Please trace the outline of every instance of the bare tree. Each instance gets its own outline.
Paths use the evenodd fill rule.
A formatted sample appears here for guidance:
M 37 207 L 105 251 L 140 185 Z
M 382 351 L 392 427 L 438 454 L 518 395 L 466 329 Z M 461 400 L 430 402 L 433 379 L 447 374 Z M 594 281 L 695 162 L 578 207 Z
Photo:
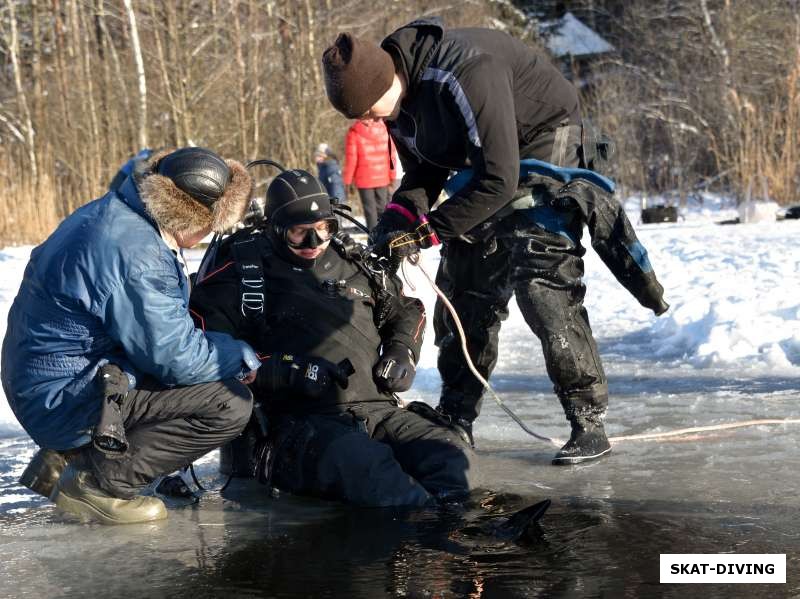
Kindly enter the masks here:
M 234 47 L 234 54 L 238 71 L 238 100 L 237 104 L 238 121 L 239 125 L 238 130 L 240 142 L 239 148 L 241 155 L 248 156 L 248 139 L 247 132 L 248 128 L 246 88 L 248 75 L 244 59 L 243 48 L 244 41 L 240 19 L 240 11 L 241 5 L 239 0 L 232 0 L 233 27 L 234 33 L 233 43 Z
M 127 87 L 121 64 L 115 44 L 108 27 L 107 22 L 104 0 L 97 0 L 97 15 L 98 25 L 104 41 L 103 46 L 106 50 L 104 63 L 108 63 L 109 56 L 114 76 L 107 79 L 107 86 L 123 90 Z M 117 115 L 120 126 L 120 144 L 129 148 L 133 143 L 132 130 L 128 125 L 126 115 L 131 115 L 131 107 L 128 94 L 124 93 L 117 96 L 121 98 L 123 111 L 121 116 Z M 114 111 L 116 107 L 112 107 L 110 99 L 105 109 L 109 111 Z M 108 94 L 111 96 L 111 89 Z
M 9 33 L 3 37 L 10 58 L 18 106 L 21 116 L 27 149 L 29 165 L 34 181 L 38 181 L 38 172 L 35 143 L 35 133 L 26 93 L 23 87 L 21 70 L 19 58 L 19 42 L 17 16 L 15 10 L 15 0 L 10 0 L 8 4 L 9 10 Z
M 123 0 L 130 26 L 132 49 L 136 67 L 139 98 L 139 117 L 138 140 L 139 146 L 143 148 L 148 146 L 148 137 L 147 132 L 148 128 L 147 117 L 147 89 L 144 63 L 141 50 L 136 17 L 132 4 L 132 0 Z
M 622 3 L 612 0 L 576 0 L 574 10 L 593 10 L 596 21 L 619 51 L 599 65 L 599 82 L 587 95 L 587 109 L 595 111 L 621 147 L 616 176 L 627 186 L 662 192 L 677 189 L 683 194 L 710 181 L 736 194 L 753 185 L 749 181 L 766 177 L 772 198 L 784 202 L 791 200 L 786 185 L 776 185 L 773 180 L 797 177 L 797 167 L 784 159 L 783 175 L 776 166 L 768 168 L 762 150 L 773 156 L 786 137 L 800 143 L 796 128 L 789 127 L 793 95 L 790 75 L 794 68 L 797 45 L 794 32 L 798 9 L 792 3 L 761 0 L 738 3 L 720 0 L 632 0 Z M 757 144 L 755 128 L 761 130 Z
M 536 29 L 512 3 L 486 0 L 409 0 L 376 4 L 371 0 L 227 0 L 159 2 L 155 0 L 11 0 L 0 3 L 0 75 L 0 214 L 0 244 L 42 239 L 66 213 L 104 192 L 111 172 L 141 147 L 196 143 L 243 160 L 267 156 L 293 167 L 313 168 L 313 147 L 325 141 L 341 152 L 348 122 L 327 103 L 320 67 L 321 52 L 344 29 L 377 42 L 396 27 L 421 16 L 441 15 L 448 26 L 497 26 L 535 45 Z M 664 192 L 678 188 L 684 193 L 711 180 L 734 191 L 752 186 L 786 202 L 796 190 L 800 160 L 799 19 L 795 0 L 572 0 L 563 3 L 597 27 L 619 50 L 597 67 L 601 74 L 585 92 L 585 107 L 616 140 L 620 149 L 616 178 L 627 187 Z

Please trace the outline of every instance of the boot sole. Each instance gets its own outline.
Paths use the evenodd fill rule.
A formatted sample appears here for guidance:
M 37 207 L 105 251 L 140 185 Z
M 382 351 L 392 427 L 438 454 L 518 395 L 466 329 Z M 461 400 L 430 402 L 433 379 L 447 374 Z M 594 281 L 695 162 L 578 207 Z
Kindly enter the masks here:
M 163 508 L 153 515 L 146 518 L 136 519 L 122 519 L 116 518 L 112 515 L 107 513 L 86 501 L 69 496 L 56 487 L 51 498 L 59 510 L 71 516 L 77 517 L 81 519 L 90 519 L 107 525 L 134 524 L 144 523 L 162 520 L 167 518 L 167 513 L 165 508 Z
M 576 456 L 557 458 L 559 457 L 553 458 L 552 465 L 573 465 L 588 461 L 594 460 L 610 453 L 612 448 L 610 447 L 599 453 L 591 455 Z

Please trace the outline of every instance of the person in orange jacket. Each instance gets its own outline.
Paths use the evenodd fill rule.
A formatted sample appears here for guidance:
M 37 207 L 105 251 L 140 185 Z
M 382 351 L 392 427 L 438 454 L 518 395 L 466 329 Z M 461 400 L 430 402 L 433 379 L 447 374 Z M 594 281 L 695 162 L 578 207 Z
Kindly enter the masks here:
M 390 139 L 386 126 L 381 119 L 357 121 L 350 127 L 346 136 L 343 181 L 349 192 L 353 194 L 353 184 L 357 188 L 362 204 L 367 227 L 372 230 L 387 203 L 389 195 L 389 186 L 395 181 L 395 165 L 397 161 L 394 144 Z

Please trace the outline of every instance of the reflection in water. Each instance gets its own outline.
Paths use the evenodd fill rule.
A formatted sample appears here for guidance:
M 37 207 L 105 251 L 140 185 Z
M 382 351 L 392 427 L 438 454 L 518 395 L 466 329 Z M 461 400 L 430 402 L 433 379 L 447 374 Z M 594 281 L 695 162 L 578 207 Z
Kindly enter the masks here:
M 259 485 L 235 481 L 222 498 L 211 492 L 195 507 L 172 510 L 167 521 L 146 526 L 114 527 L 63 525 L 47 510 L 38 510 L 19 527 L 10 515 L 0 522 L 0 586 L 9 597 L 95 596 L 136 597 L 336 597 L 359 598 L 398 597 L 456 598 L 601 597 L 691 597 L 699 589 L 658 583 L 659 553 L 787 553 L 787 572 L 797 572 L 800 549 L 795 510 L 772 507 L 758 518 L 735 514 L 752 513 L 751 508 L 731 503 L 729 512 L 710 511 L 708 504 L 572 497 L 559 498 L 525 540 L 518 543 L 496 536 L 497 523 L 522 507 L 542 499 L 505 494 L 482 494 L 472 504 L 431 510 L 362 509 L 286 496 L 271 500 Z M 797 596 L 797 581 L 789 576 L 790 583 L 779 589 L 772 585 L 717 585 L 700 589 L 704 598 Z
M 298 526 L 289 533 L 249 541 L 223 552 L 223 557 L 198 580 L 192 596 L 212 595 L 224 588 L 241 595 L 267 592 L 269 596 L 307 596 L 378 597 L 382 596 L 483 597 L 490 591 L 507 597 L 526 596 L 530 589 L 548 587 L 537 582 L 533 588 L 527 570 L 538 562 L 537 548 L 543 531 L 538 526 L 523 546 L 495 537 L 495 524 L 525 505 L 521 498 L 488 496 L 479 503 L 468 506 L 450 506 L 435 510 L 361 509 L 338 506 L 333 515 L 324 521 Z M 226 527 L 235 527 L 240 513 L 229 512 L 226 519 Z M 523 587 L 516 588 L 514 577 L 527 581 Z
M 697 515 L 634 512 L 632 506 L 607 500 L 570 500 L 552 508 L 524 542 L 517 543 L 493 537 L 494 523 L 535 499 L 504 495 L 487 495 L 469 506 L 417 511 L 335 507 L 314 522 L 293 522 L 290 530 L 280 526 L 242 542 L 241 527 L 247 525 L 252 532 L 257 524 L 237 511 L 224 512 L 229 546 L 215 549 L 213 562 L 200 563 L 189 595 L 195 599 L 225 592 L 240 596 L 301 597 L 456 597 L 483 598 L 550 597 L 683 596 L 674 586 L 658 584 L 659 553 L 716 553 L 736 550 L 737 542 L 747 542 L 747 552 L 787 552 L 770 546 L 768 538 L 754 539 L 738 527 L 726 527 Z M 729 586 L 721 596 L 776 596 L 758 587 Z M 283 498 L 266 507 L 273 523 L 281 522 L 281 511 L 298 500 Z M 795 537 L 793 547 L 800 545 Z

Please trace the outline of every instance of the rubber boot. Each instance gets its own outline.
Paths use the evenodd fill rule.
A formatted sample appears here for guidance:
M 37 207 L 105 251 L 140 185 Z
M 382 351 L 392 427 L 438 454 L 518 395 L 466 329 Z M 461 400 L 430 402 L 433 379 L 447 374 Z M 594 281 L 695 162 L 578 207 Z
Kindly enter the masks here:
M 473 450 L 475 446 L 473 434 L 473 422 L 479 415 L 483 397 L 466 394 L 444 385 L 438 406 L 434 409 L 447 420 L 446 424 L 455 430 Z
M 552 465 L 571 465 L 596 459 L 610 452 L 611 446 L 606 435 L 602 421 L 605 414 L 605 410 L 600 411 L 587 409 L 582 411 L 570 414 L 566 417 L 570 421 L 572 429 L 570 438 L 565 445 L 561 448 L 552 461 Z
M 148 522 L 165 519 L 168 515 L 163 501 L 155 497 L 137 496 L 131 499 L 124 499 L 113 496 L 100 489 L 95 477 L 90 471 L 78 469 L 73 463 L 67 465 L 58 480 L 51 499 L 60 511 L 83 520 L 87 519 L 106 524 L 128 524 Z
M 473 426 L 472 422 L 462 418 L 454 418 L 451 425 L 454 430 L 461 436 L 462 440 L 470 446 L 470 448 L 475 449 L 475 444 L 472 430 Z
M 466 418 L 459 417 L 448 412 L 445 403 L 441 402 L 435 409 L 444 425 L 448 426 L 454 430 L 470 448 L 475 449 L 475 444 L 472 429 L 472 421 Z
M 63 455 L 57 451 L 43 448 L 36 452 L 28 465 L 23 472 L 19 480 L 20 484 L 45 497 L 50 497 L 57 482 L 68 462 Z

